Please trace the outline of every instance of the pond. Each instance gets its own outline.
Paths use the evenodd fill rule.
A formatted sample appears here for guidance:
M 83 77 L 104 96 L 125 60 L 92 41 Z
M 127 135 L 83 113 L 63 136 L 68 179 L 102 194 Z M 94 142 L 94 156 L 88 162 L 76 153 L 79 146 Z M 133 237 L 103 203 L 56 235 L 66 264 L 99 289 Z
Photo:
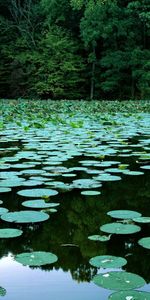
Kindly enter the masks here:
M 150 137 L 150 114 L 143 113 L 127 116 L 119 113 L 113 115 L 109 118 L 103 115 L 99 119 L 89 116 L 75 115 L 71 116 L 61 115 L 58 122 L 47 122 L 42 129 L 38 118 L 34 124 L 25 119 L 21 127 L 16 121 L 5 122 L 5 128 L 1 131 L 0 152 L 1 156 L 0 165 L 0 213 L 1 217 L 0 226 L 0 296 L 7 300 L 44 299 L 62 300 L 79 299 L 93 300 L 122 299 L 128 300 L 141 299 L 150 300 Z

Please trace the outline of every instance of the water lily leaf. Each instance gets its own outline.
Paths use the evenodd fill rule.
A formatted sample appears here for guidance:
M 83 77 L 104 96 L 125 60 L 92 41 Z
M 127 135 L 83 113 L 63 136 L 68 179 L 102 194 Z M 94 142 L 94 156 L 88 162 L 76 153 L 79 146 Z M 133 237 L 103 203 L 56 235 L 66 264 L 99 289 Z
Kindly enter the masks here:
M 101 187 L 101 183 L 96 181 L 93 179 L 78 179 L 73 181 L 73 186 L 74 188 L 78 188 L 82 189 L 82 188 L 84 189 Z
M 22 190 L 16 193 L 19 195 L 26 197 L 38 197 L 49 196 L 53 196 L 58 194 L 59 193 L 55 190 L 49 189 L 44 189 L 40 188 L 42 189 L 32 189 Z
M 127 260 L 121 257 L 111 256 L 107 255 L 104 255 L 100 256 L 96 256 L 90 259 L 89 262 L 91 265 L 100 268 L 98 267 L 107 268 L 119 268 L 127 264 Z
M 18 229 L 8 228 L 3 228 L 5 229 L 0 229 L 0 238 L 12 238 L 17 237 L 22 235 L 23 231 Z
M 52 264 L 56 262 L 58 259 L 58 257 L 54 254 L 50 252 L 38 251 L 34 251 L 36 252 L 26 253 L 22 253 L 15 256 L 15 260 L 20 263 L 24 265 L 35 266 L 39 266 L 48 264 Z
M 146 165 L 144 166 L 139 167 L 146 170 L 150 170 L 150 165 Z
M 10 212 L 2 215 L 1 218 L 3 220 L 8 222 L 23 223 L 41 222 L 47 220 L 49 217 L 49 215 L 43 212 L 31 211 L 19 211 L 17 212 Z
M 108 215 L 112 217 L 112 218 L 123 219 L 134 219 L 132 218 L 140 217 L 141 215 L 141 213 L 135 211 L 127 210 L 112 210 L 114 211 L 110 211 L 106 214 Z
M 3 180 L 0 182 L 0 186 L 7 187 L 15 187 L 23 185 L 23 184 L 25 180 L 24 178 L 16 178 L 18 177 L 11 179 L 7 179 Z
M 61 204 L 59 203 L 52 203 L 48 202 L 48 203 L 41 199 L 37 200 L 29 201 L 24 201 L 22 204 L 23 206 L 31 208 L 46 208 L 55 207 Z
M 141 239 L 138 241 L 138 244 L 147 249 L 150 249 L 150 237 L 146 237 Z
M 112 294 L 107 298 L 110 300 L 150 300 L 150 293 L 142 291 L 119 291 L 121 292 L 116 292 Z
M 0 296 L 2 297 L 6 295 L 6 289 L 2 287 L 0 287 Z
M 87 196 L 95 196 L 101 194 L 101 192 L 100 191 L 96 191 L 92 190 L 94 191 L 86 190 L 88 191 L 82 191 L 81 194 Z
M 107 223 L 109 224 L 105 224 L 100 227 L 100 230 L 107 233 L 116 234 L 132 234 L 140 231 L 142 229 L 139 226 L 131 224 L 114 223 Z
M 105 173 L 106 174 L 102 174 L 96 177 L 94 177 L 95 180 L 102 181 L 107 181 L 105 182 L 110 181 L 117 181 L 121 180 L 121 177 L 119 176 L 107 174 Z
M 0 187 L 0 193 L 10 192 L 11 190 L 11 188 L 4 187 Z
M 4 214 L 8 212 L 8 209 L 1 207 L 0 208 L 0 215 Z
M 108 236 L 104 235 L 91 235 L 93 236 L 88 236 L 88 239 L 94 241 L 99 241 L 103 242 L 111 240 L 110 239 L 111 235 Z
M 145 174 L 143 173 L 145 172 L 137 171 L 124 170 L 123 173 L 123 174 L 128 175 L 136 176 L 141 175 Z
M 130 273 L 122 271 L 113 271 L 115 272 L 111 272 L 99 274 L 95 276 L 94 277 L 92 281 L 99 286 L 100 286 L 107 289 L 114 290 L 128 290 L 142 287 L 143 286 L 146 284 L 145 280 L 141 277 L 140 276 L 133 273 Z
M 133 218 L 133 221 L 139 223 L 150 223 L 150 217 L 136 217 L 138 218 Z

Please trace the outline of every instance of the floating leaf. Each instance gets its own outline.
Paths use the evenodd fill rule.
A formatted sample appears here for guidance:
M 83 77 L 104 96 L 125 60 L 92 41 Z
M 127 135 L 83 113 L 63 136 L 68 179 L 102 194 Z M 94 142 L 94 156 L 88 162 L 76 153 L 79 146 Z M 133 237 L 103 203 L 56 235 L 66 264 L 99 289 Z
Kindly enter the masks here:
M 150 223 L 150 217 L 140 217 L 136 218 L 133 218 L 133 221 L 139 223 Z
M 87 196 L 95 196 L 101 194 L 101 192 L 99 191 L 93 191 L 95 190 L 92 191 L 88 190 L 90 191 L 86 190 L 88 191 L 82 191 L 81 194 Z
M 23 223 L 41 222 L 47 220 L 49 217 L 49 215 L 43 212 L 31 211 L 19 211 L 17 212 L 10 212 L 2 215 L 1 218 L 3 220 L 8 222 Z
M 106 214 L 108 215 L 112 217 L 112 218 L 123 219 L 134 219 L 132 218 L 140 217 L 141 215 L 141 213 L 135 211 L 127 210 L 112 210 L 114 211 L 110 211 Z
M 6 295 L 6 289 L 1 287 L 0 288 L 0 296 L 2 297 Z
M 104 235 L 91 235 L 93 236 L 88 236 L 88 239 L 94 241 L 99 241 L 103 242 L 111 240 L 110 239 L 111 235 L 108 236 Z
M 142 291 L 119 291 L 121 292 L 116 292 L 112 294 L 107 298 L 110 300 L 150 300 L 150 293 Z
M 139 167 L 146 170 L 150 170 L 150 165 L 146 165 L 144 166 Z
M 11 190 L 11 188 L 1 187 L 0 188 L 0 193 L 10 192 Z
M 105 224 L 100 227 L 100 230 L 107 233 L 116 234 L 132 234 L 140 231 L 142 229 L 139 226 L 131 224 L 114 223 L 107 223 L 109 224 Z
M 32 189 L 22 190 L 16 193 L 19 195 L 26 197 L 38 197 L 49 196 L 47 197 L 51 196 L 54 196 L 58 194 L 59 193 L 55 190 L 49 189 L 44 189 L 40 188 L 42 189 Z
M 0 208 L 0 215 L 4 214 L 8 212 L 8 209 L 1 207 Z
M 146 284 L 145 280 L 141 277 L 140 276 L 133 273 L 130 273 L 122 271 L 113 271 L 115 272 L 111 272 L 99 274 L 95 276 L 94 277 L 92 281 L 99 286 L 100 286 L 107 289 L 114 290 L 128 290 L 142 287 L 143 286 Z
M 138 241 L 138 244 L 147 249 L 150 249 L 150 237 L 146 237 L 141 239 Z
M 23 231 L 18 229 L 6 228 L 2 229 L 0 229 L 0 238 L 12 238 L 17 237 L 22 235 Z
M 59 205 L 59 203 L 50 203 L 50 202 L 48 203 L 43 200 L 39 199 L 41 200 L 26 201 L 25 201 L 21 204 L 26 207 L 33 208 L 46 208 L 55 207 Z
M 89 262 L 91 265 L 100 268 L 98 267 L 107 268 L 119 268 L 127 264 L 127 260 L 121 257 L 111 256 L 107 255 L 104 255 L 100 256 L 96 256 L 90 259 Z
M 136 176 L 141 175 L 145 174 L 144 173 L 140 171 L 135 171 L 125 170 L 124 169 L 123 174 L 128 175 Z
M 50 252 L 38 251 L 34 251 L 36 252 L 26 253 L 22 253 L 15 256 L 15 260 L 20 263 L 24 265 L 35 266 L 39 266 L 48 264 L 52 264 L 56 262 L 58 259 L 58 257 L 54 254 Z

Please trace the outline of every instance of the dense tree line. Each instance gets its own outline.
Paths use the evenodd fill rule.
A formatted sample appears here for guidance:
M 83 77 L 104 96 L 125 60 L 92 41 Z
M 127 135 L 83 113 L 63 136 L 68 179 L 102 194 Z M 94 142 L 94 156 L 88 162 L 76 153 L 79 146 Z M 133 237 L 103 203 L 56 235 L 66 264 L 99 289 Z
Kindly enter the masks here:
M 0 75 L 0 97 L 14 98 L 18 97 L 29 98 L 27 97 L 48 99 L 49 98 L 56 99 L 64 98 L 69 99 L 127 99 L 131 98 L 136 99 L 147 99 L 150 95 L 150 6 L 149 0 L 0 0 L 0 48 L 1 52 Z

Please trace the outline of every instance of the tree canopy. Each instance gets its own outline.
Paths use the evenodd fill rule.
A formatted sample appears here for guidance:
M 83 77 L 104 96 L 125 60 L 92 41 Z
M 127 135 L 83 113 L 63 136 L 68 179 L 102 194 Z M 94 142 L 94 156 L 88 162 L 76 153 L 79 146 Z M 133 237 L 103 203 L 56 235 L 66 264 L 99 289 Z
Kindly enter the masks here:
M 0 75 L 0 97 L 14 98 L 21 97 L 25 98 L 58 99 L 130 99 L 147 99 L 150 95 L 150 51 L 149 47 L 150 37 L 150 0 L 34 0 L 1 0 L 0 7 L 0 50 L 1 54 Z

